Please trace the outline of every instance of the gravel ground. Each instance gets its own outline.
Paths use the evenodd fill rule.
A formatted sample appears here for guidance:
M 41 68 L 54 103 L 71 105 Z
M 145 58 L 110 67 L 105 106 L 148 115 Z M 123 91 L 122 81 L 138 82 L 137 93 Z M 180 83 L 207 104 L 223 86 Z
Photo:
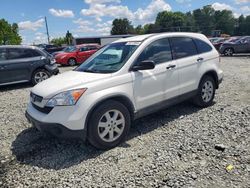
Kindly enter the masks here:
M 0 88 L 0 152 L 0 187 L 137 187 L 246 187 L 250 188 L 250 83 L 250 58 L 245 55 L 231 58 L 223 57 L 221 65 L 225 74 L 224 81 L 217 93 L 214 105 L 205 109 L 200 109 L 187 102 L 169 108 L 136 121 L 126 142 L 120 146 L 108 151 L 99 151 L 89 145 L 76 141 L 64 141 L 49 137 L 41 134 L 29 125 L 26 120 L 24 114 L 28 100 L 31 87 L 29 84 Z M 61 68 L 63 72 L 70 68 Z

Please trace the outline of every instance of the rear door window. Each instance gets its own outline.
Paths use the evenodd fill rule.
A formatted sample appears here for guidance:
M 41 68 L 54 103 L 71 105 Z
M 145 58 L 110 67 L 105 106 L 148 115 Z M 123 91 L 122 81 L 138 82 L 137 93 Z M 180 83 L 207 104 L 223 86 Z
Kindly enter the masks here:
M 193 39 L 186 37 L 174 37 L 170 39 L 171 41 L 173 53 L 175 59 L 178 59 L 193 56 L 198 54 L 197 49 L 193 40 Z
M 8 50 L 8 59 L 17 59 L 28 58 L 40 56 L 42 55 L 34 50 L 30 49 L 15 48 L 11 48 L 9 49 Z
M 198 39 L 194 39 L 195 45 L 196 43 L 197 49 L 199 54 L 208 52 L 212 50 L 212 47 L 210 45 L 203 41 Z
M 144 51 L 141 53 L 137 60 L 137 63 L 140 62 L 147 60 L 151 60 L 155 62 L 155 64 L 158 64 L 170 61 L 172 60 L 172 56 L 170 44 L 168 39 L 166 38 L 162 39 L 160 39 L 151 43 L 150 45 L 146 47 Z

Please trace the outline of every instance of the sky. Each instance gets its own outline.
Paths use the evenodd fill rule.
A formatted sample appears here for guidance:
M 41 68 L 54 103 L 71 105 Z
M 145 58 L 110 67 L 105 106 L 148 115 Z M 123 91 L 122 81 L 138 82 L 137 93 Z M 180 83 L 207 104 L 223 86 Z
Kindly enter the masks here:
M 147 23 L 151 23 L 155 20 L 157 13 L 165 10 L 170 11 L 175 11 L 188 12 L 207 5 L 212 5 L 217 10 L 221 10 L 225 9 L 233 11 L 235 17 L 239 17 L 239 15 L 250 15 L 250 0 L 1 0 L 0 11 L 0 19 L 3 18 L 12 23 L 18 23 L 21 35 L 23 40 L 23 44 L 44 43 L 46 42 L 46 30 L 44 18 L 46 16 L 47 18 L 50 36 L 52 38 L 64 36 L 68 30 L 76 37 L 109 35 L 113 19 L 125 17 L 132 21 L 132 24 L 136 26 L 140 24 L 143 25 Z

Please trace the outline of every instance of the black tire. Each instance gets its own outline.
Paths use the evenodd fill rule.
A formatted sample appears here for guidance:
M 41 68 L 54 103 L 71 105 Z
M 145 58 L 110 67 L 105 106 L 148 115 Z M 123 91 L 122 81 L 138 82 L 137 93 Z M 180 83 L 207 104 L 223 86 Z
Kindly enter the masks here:
M 233 56 L 234 51 L 233 48 L 226 48 L 223 53 L 225 56 Z
M 207 107 L 212 105 L 215 93 L 215 87 L 216 89 L 215 81 L 212 76 L 206 75 L 202 78 L 202 79 L 199 85 L 198 91 L 197 94 L 194 98 L 193 102 L 200 107 Z M 206 87 L 205 84 L 207 83 L 211 83 L 212 85 L 212 89 L 204 93 L 202 90 Z M 207 94 L 211 97 L 205 97 L 205 94 Z M 210 95 L 210 91 L 212 92 Z M 203 98 L 204 96 L 205 98 L 205 99 Z
M 68 61 L 68 65 L 73 66 L 75 66 L 77 63 L 75 58 L 70 58 Z
M 96 148 L 104 150 L 112 148 L 118 145 L 125 140 L 126 137 L 129 131 L 131 122 L 130 114 L 128 110 L 124 105 L 119 102 L 112 100 L 108 100 L 103 103 L 99 106 L 96 107 L 92 113 L 88 122 L 88 133 L 87 138 L 88 136 L 88 141 Z M 99 134 L 101 128 L 99 126 L 98 128 L 99 122 L 104 116 L 104 114 L 113 110 L 118 110 L 123 115 L 125 124 L 123 124 L 123 131 L 121 131 L 120 135 L 116 140 L 108 142 L 103 140 Z M 113 129 L 109 127 L 105 127 L 103 133 L 107 128 L 110 132 L 111 131 L 113 130 L 113 134 L 114 136 L 115 132 Z M 109 135 L 108 137 L 110 137 L 110 133 L 108 132 L 105 136 Z
M 51 75 L 47 70 L 43 69 L 38 69 L 34 71 L 32 75 L 31 80 L 32 84 L 35 85 L 41 82 L 41 81 L 45 81 L 44 80 L 49 78 L 50 76 L 51 78 Z M 44 78 L 39 80 L 38 81 L 37 75 L 40 74 L 40 73 L 44 75 Z

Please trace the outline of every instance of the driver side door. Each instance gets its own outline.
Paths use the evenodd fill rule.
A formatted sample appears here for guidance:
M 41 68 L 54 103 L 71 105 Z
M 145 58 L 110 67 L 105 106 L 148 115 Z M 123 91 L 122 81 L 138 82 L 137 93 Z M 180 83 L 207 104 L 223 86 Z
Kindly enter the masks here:
M 155 68 L 150 70 L 144 70 L 136 71 L 132 72 L 133 82 L 133 86 L 134 94 L 136 105 L 138 110 L 146 110 L 145 113 L 152 111 L 162 105 L 164 101 L 168 99 L 178 95 L 179 92 L 176 86 L 178 85 L 178 74 L 176 64 L 172 57 L 170 45 L 168 38 L 164 38 L 155 41 L 145 48 L 143 52 L 140 54 L 135 63 L 140 62 L 147 60 L 154 61 L 155 63 Z

